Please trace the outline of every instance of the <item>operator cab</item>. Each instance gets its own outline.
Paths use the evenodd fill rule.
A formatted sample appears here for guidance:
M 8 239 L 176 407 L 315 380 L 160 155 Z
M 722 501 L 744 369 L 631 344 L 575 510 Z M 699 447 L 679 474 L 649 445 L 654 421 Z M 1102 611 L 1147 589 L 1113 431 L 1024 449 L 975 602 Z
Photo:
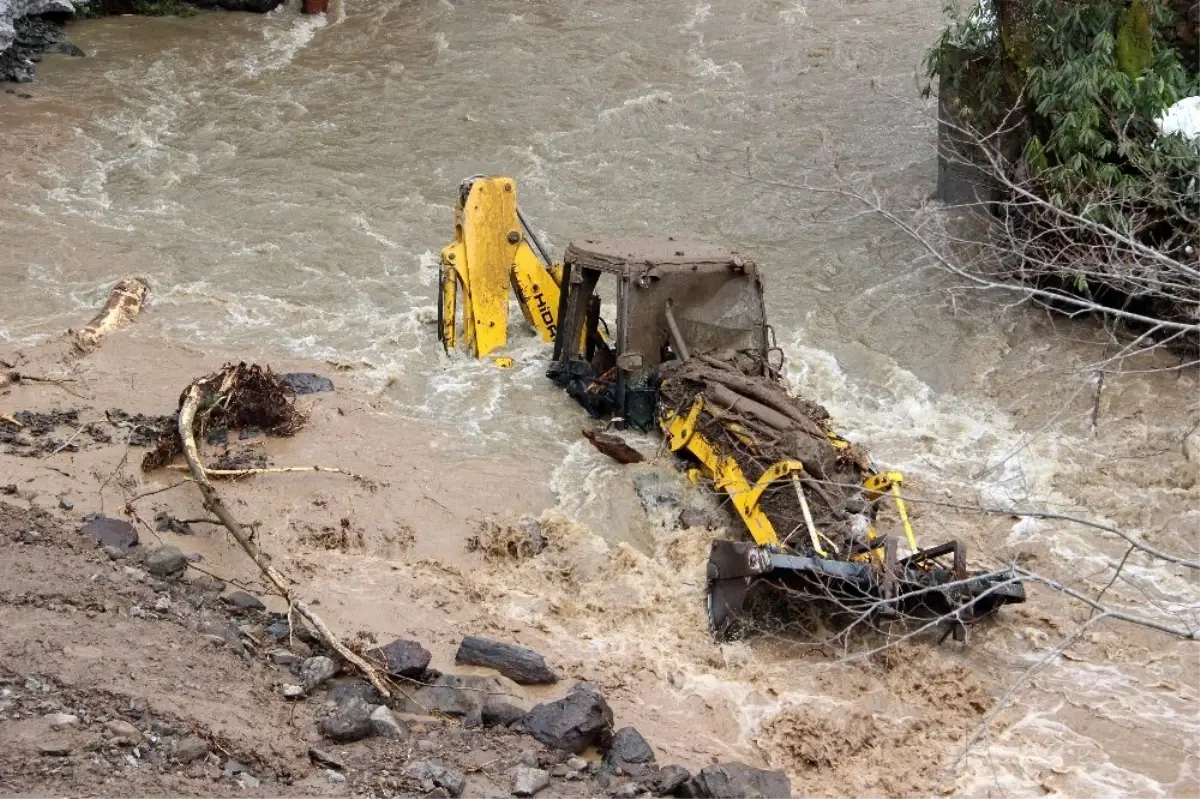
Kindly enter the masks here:
M 644 431 L 655 424 L 659 368 L 664 362 L 718 350 L 733 350 L 755 359 L 765 376 L 782 368 L 782 355 L 770 342 L 761 282 L 755 263 L 736 252 L 705 243 L 646 237 L 572 242 L 565 251 L 553 360 L 547 375 L 584 406 L 593 417 L 619 417 L 618 427 L 629 425 Z M 599 283 L 605 274 L 615 277 L 616 326 L 611 329 L 600 317 Z

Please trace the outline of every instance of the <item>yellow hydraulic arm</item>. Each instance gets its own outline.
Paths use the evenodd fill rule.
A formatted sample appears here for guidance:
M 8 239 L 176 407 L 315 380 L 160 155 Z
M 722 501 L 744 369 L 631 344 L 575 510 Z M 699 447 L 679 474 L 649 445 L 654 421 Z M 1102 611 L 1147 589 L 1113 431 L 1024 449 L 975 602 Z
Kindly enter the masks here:
M 508 308 L 508 288 L 512 288 L 525 318 L 546 342 L 552 342 L 556 334 L 562 267 L 551 264 L 539 247 L 537 253 L 530 244 L 532 234 L 524 224 L 517 205 L 515 183 L 511 178 L 475 176 L 463 182 L 455 215 L 455 241 L 442 250 L 439 301 L 439 336 L 447 352 L 459 345 L 459 329 L 462 343 L 478 359 L 507 344 Z M 457 316 L 461 306 L 461 322 Z

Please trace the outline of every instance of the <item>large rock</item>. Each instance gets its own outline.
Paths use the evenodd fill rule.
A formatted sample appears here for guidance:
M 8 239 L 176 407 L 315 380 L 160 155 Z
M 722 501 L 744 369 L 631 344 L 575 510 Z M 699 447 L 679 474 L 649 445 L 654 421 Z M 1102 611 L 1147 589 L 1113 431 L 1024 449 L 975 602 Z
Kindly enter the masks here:
M 758 769 L 739 762 L 731 762 L 706 767 L 681 787 L 679 794 L 697 799 L 782 799 L 791 796 L 791 787 L 789 778 L 781 772 Z
M 503 706 L 524 706 L 525 699 L 519 686 L 500 675 L 459 675 L 447 674 L 439 676 L 432 684 L 420 688 L 401 701 L 397 709 L 402 712 L 425 715 L 439 713 L 462 718 L 467 726 L 481 726 L 486 718 L 511 717 L 511 709 Z
M 414 678 L 420 677 L 430 663 L 431 653 L 420 644 L 414 641 L 402 639 L 398 639 L 386 645 L 369 651 L 367 655 L 373 659 L 386 662 L 388 673 L 394 676 Z
M 672 764 L 664 767 L 658 771 L 649 787 L 653 794 L 657 796 L 667 796 L 674 795 L 679 788 L 692 779 L 691 773 L 684 767 Z
M 374 734 L 379 737 L 400 740 L 407 740 L 410 736 L 410 731 L 404 722 L 396 718 L 388 707 L 380 705 L 372 712 L 370 718 Z
M 555 701 L 537 705 L 513 725 L 513 729 L 527 733 L 548 747 L 578 754 L 593 745 L 603 748 L 609 744 L 612 734 L 613 713 L 605 700 L 593 686 L 581 683 L 576 685 L 566 697 Z
M 319 729 L 322 735 L 333 741 L 341 743 L 356 741 L 369 737 L 374 731 L 372 717 L 373 707 L 356 698 L 339 706 L 328 716 L 320 722 Z
M 27 17 L 33 17 L 45 14 L 74 14 L 74 6 L 66 0 L 0 0 L 0 52 L 7 50 L 13 45 L 17 38 L 17 22 Z
M 544 657 L 530 649 L 477 636 L 467 636 L 462 641 L 456 655 L 456 662 L 492 668 L 519 684 L 544 684 L 557 682 L 558 676 L 546 666 Z
M 620 729 L 615 733 L 605 759 L 607 763 L 642 764 L 652 762 L 655 758 L 653 751 L 647 742 L 635 728 L 627 726 Z

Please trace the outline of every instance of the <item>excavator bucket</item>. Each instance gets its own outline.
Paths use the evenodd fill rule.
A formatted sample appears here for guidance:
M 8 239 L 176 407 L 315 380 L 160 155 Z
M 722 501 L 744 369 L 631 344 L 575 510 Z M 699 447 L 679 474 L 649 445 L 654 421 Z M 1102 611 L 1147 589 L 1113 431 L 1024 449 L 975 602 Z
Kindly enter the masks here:
M 557 331 L 557 314 L 562 268 L 553 264 L 521 214 L 517 204 L 515 184 L 511 178 L 475 176 L 462 182 L 455 214 L 455 241 L 442 250 L 438 308 L 440 341 L 448 352 L 461 344 L 477 358 L 485 357 L 508 342 L 508 288 L 512 289 L 524 318 L 546 343 L 553 342 Z
M 461 188 L 455 218 L 455 241 L 443 249 L 439 304 L 439 333 L 444 347 L 449 351 L 457 345 L 461 327 L 463 344 L 478 359 L 507 344 L 508 294 L 511 273 L 518 246 L 522 240 L 518 224 L 515 183 L 511 178 L 476 177 L 464 182 Z M 461 323 L 458 318 L 460 307 L 462 314 Z

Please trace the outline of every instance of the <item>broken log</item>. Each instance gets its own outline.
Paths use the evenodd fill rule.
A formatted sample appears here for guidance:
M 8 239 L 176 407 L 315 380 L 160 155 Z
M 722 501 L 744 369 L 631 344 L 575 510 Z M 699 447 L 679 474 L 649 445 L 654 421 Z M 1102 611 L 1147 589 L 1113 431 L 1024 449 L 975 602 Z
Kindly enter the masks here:
M 205 394 L 214 387 L 201 380 L 192 381 L 184 395 L 178 416 L 178 429 L 184 455 L 194 481 L 202 494 L 204 507 L 216 516 L 277 591 L 300 616 L 311 625 L 319 637 L 344 659 L 358 668 L 382 696 L 390 698 L 392 693 L 378 671 L 358 655 L 346 647 L 311 608 L 293 595 L 284 576 L 270 564 L 244 529 L 227 508 L 214 488 L 200 459 L 194 433 L 195 418 Z M 221 393 L 222 388 L 227 390 L 230 386 L 221 386 L 216 393 Z
M 78 331 L 72 330 L 68 331 L 79 353 L 87 353 L 94 349 L 105 335 L 123 328 L 139 314 L 149 290 L 148 282 L 144 278 L 132 277 L 118 281 L 111 290 L 104 306 L 87 326 Z
M 634 449 L 619 437 L 599 432 L 584 429 L 582 433 L 597 449 L 622 464 L 626 464 L 642 462 L 644 458 L 641 453 Z
M 462 641 L 456 655 L 456 662 L 485 667 L 494 669 L 504 676 L 521 685 L 554 683 L 558 681 L 558 676 L 546 666 L 544 659 L 541 655 L 525 647 L 504 643 L 476 636 L 467 636 Z

